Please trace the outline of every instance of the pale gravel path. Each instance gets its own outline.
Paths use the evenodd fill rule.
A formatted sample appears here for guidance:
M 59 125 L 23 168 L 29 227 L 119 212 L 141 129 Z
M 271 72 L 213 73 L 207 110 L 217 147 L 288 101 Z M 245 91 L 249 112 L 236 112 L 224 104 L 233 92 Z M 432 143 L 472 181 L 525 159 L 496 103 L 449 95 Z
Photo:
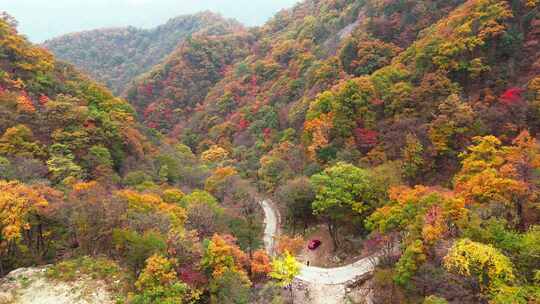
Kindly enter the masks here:
M 375 260 L 371 258 L 365 258 L 353 263 L 345 266 L 333 268 L 324 268 L 309 266 L 303 266 L 300 273 L 297 278 L 310 283 L 315 283 L 329 285 L 336 285 L 345 284 L 374 270 Z
M 274 255 L 275 238 L 278 234 L 279 224 L 279 217 L 278 213 L 275 208 L 271 205 L 271 202 L 267 200 L 262 200 L 260 204 L 264 212 L 264 220 L 265 226 L 263 239 L 265 247 L 267 251 L 271 256 Z

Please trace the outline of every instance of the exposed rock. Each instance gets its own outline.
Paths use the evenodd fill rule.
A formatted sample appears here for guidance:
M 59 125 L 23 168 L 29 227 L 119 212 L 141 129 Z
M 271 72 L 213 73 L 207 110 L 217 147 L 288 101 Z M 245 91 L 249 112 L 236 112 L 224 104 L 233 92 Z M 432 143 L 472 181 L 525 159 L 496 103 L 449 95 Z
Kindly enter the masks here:
M 14 301 L 14 297 L 11 293 L 7 292 L 0 292 L 0 304 L 9 304 L 13 302 Z
M 115 303 L 111 294 L 108 292 L 104 283 L 88 278 L 81 279 L 71 282 L 56 281 L 45 276 L 47 267 L 39 268 L 23 268 L 15 270 L 10 273 L 4 278 L 0 280 L 0 304 L 111 304 Z

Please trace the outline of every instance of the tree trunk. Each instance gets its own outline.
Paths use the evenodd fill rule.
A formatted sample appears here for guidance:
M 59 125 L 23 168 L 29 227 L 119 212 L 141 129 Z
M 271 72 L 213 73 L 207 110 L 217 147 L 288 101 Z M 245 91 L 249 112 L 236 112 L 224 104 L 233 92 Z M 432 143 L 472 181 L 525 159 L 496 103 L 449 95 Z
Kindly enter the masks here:
M 39 225 L 38 226 L 37 241 L 37 245 L 38 251 L 42 255 L 45 250 L 45 244 L 43 234 L 43 226 L 40 221 Z
M 334 224 L 332 220 L 328 220 L 327 224 L 328 226 L 329 232 L 333 242 L 334 248 L 334 252 L 337 251 L 337 250 L 339 246 L 337 228 L 335 224 Z
M 524 203 L 524 199 L 519 199 L 517 203 L 517 210 L 516 210 L 518 218 L 518 230 L 524 232 L 526 231 L 526 225 L 524 217 L 524 212 L 523 212 L 525 201 Z

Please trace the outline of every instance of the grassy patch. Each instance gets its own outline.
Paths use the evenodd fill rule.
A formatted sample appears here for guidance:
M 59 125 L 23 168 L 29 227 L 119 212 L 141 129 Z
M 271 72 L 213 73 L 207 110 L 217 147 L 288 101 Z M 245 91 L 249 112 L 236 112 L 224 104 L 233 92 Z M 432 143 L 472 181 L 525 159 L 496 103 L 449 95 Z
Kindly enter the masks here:
M 26 277 L 21 277 L 19 280 L 20 283 L 23 288 L 27 288 L 30 284 L 31 282 L 30 278 Z

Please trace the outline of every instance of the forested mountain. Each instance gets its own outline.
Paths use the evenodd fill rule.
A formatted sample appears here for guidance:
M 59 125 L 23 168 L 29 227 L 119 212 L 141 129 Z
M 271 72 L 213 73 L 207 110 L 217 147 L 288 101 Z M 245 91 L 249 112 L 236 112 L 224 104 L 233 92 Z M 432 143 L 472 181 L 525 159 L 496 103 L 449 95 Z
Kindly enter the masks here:
M 142 158 L 150 149 L 144 136 L 139 132 L 133 109 L 125 100 L 115 97 L 106 89 L 93 82 L 70 66 L 58 61 L 47 51 L 32 45 L 23 38 L 5 21 L 1 21 L 0 43 L 2 55 L 0 59 L 0 99 L 0 154 L 11 159 L 2 164 L 6 167 L 12 161 L 13 173 L 9 170 L 1 172 L 24 180 L 49 179 L 57 183 L 69 176 L 81 178 L 109 174 L 111 170 L 121 168 L 125 160 L 131 158 Z
M 291 10 L 282 12 L 264 26 L 250 30 L 249 35 L 241 33 L 217 40 L 202 36 L 186 42 L 162 65 L 140 79 L 128 90 L 128 97 L 148 125 L 166 133 L 172 131 L 195 150 L 201 152 L 215 144 L 234 150 L 245 147 L 238 159 L 246 159 L 246 153 L 254 153 L 258 156 L 271 154 L 285 142 L 304 151 L 312 163 L 324 164 L 337 160 L 368 160 L 374 163 L 401 158 L 406 136 L 422 145 L 426 173 L 414 173 L 425 181 L 436 182 L 446 178 L 433 173 L 450 174 L 457 168 L 459 155 L 476 135 L 492 134 L 509 141 L 525 128 L 535 132 L 536 125 L 529 84 L 538 72 L 538 21 L 535 8 L 527 7 L 525 3 L 486 1 L 344 1 L 304 1 Z M 206 39 L 216 44 L 228 39 L 228 46 L 215 48 L 200 42 Z M 239 50 L 233 48 L 243 34 Z M 465 112 L 455 117 L 456 107 Z M 250 49 L 247 55 L 245 49 L 248 44 Z M 258 164 L 248 166 L 256 169 Z
M 294 288 L 289 288 L 303 266 L 296 261 L 317 266 L 337 266 L 365 257 L 379 261 L 364 287 L 372 303 L 442 303 L 537 304 L 540 298 L 540 76 L 540 1 L 534 0 L 305 0 L 289 10 L 282 11 L 261 27 L 245 28 L 226 22 L 216 31 L 199 31 L 182 41 L 163 62 L 136 78 L 124 92 L 128 102 L 118 98 L 18 35 L 10 20 L 0 22 L 0 272 L 24 265 L 57 262 L 48 275 L 63 280 L 80 273 L 103 277 L 126 270 L 125 287 L 114 290 L 127 303 L 287 303 Z M 274 213 L 282 212 L 282 235 L 276 238 L 274 260 L 261 248 L 262 213 L 257 203 L 262 196 L 275 199 Z M 306 303 L 341 303 L 329 292 L 314 300 L 301 291 Z M 324 292 L 334 287 L 346 293 L 346 286 L 324 286 Z
M 253 283 L 265 283 L 270 261 L 262 247 L 260 214 L 252 187 L 240 178 L 228 159 L 219 155 L 196 156 L 187 146 L 165 139 L 145 135 L 146 131 L 136 120 L 134 110 L 125 100 L 117 97 L 67 64 L 57 60 L 46 50 L 33 45 L 17 32 L 15 20 L 5 14 L 0 17 L 0 278 L 15 268 L 56 263 L 39 275 L 51 280 L 73 281 L 90 278 L 100 280 L 114 298 L 106 303 L 180 303 L 208 302 L 223 303 L 232 288 L 236 298 L 242 299 L 279 296 L 279 288 L 268 285 L 260 296 L 258 288 L 250 289 Z M 19 304 L 17 290 L 3 287 L 21 283 L 0 280 L 0 300 Z
M 227 32 L 221 35 L 195 35 L 189 38 L 161 64 L 155 67 L 148 73 L 133 81 L 126 93 L 131 102 L 139 112 L 141 120 L 153 128 L 169 130 L 175 125 L 193 112 L 196 107 L 206 96 L 211 88 L 223 78 L 223 74 L 239 60 L 248 56 L 251 45 L 255 38 L 252 34 L 246 31 Z
M 238 148 L 242 146 L 249 148 L 247 152 L 261 156 L 279 144 L 284 133 L 299 145 L 309 104 L 323 91 L 352 78 L 369 74 L 389 64 L 402 50 L 410 45 L 421 30 L 444 16 L 463 1 L 419 1 L 381 3 L 372 1 L 306 1 L 289 11 L 283 11 L 264 26 L 251 31 L 256 38 L 251 40 L 251 50 L 249 55 L 236 60 L 233 65 L 221 71 L 221 81 L 209 89 L 195 89 L 203 94 L 209 91 L 205 98 L 185 97 L 178 93 L 187 89 L 180 81 L 184 74 L 183 65 L 191 68 L 185 74 L 190 74 L 195 60 L 178 52 L 172 55 L 169 61 L 176 60 L 176 69 L 171 69 L 169 65 L 158 67 L 152 73 L 136 82 L 129 90 L 129 99 L 151 127 L 162 126 L 165 132 L 172 130 L 182 133 L 184 142 L 201 152 L 213 144 Z M 337 154 L 337 148 L 330 144 L 320 150 Z M 159 118 L 159 124 L 149 120 L 149 116 Z M 373 137 L 373 133 L 366 128 L 363 132 Z M 259 164 L 248 164 L 253 169 Z M 207 71 L 200 66 L 201 73 Z M 171 110 L 179 114 L 170 115 Z M 167 107 L 159 104 L 173 104 Z
M 165 58 L 185 39 L 196 33 L 214 35 L 241 29 L 241 25 L 236 21 L 227 19 L 210 12 L 204 12 L 193 15 L 181 16 L 171 19 L 166 23 L 155 28 L 149 29 L 141 29 L 132 27 L 100 29 L 69 34 L 46 41 L 43 45 L 52 52 L 60 59 L 71 63 L 82 69 L 95 79 L 101 82 L 118 94 L 122 93 L 128 83 L 136 77 L 146 72 Z
M 455 303 L 535 303 L 539 293 L 537 268 L 539 207 L 537 191 L 540 147 L 535 139 L 539 131 L 540 17 L 537 1 L 473 0 L 464 1 L 338 0 L 308 0 L 278 14 L 263 27 L 249 29 L 249 53 L 239 52 L 229 61 L 221 59 L 230 52 L 217 53 L 210 47 L 190 46 L 188 42 L 169 58 L 169 65 L 160 66 L 134 83 L 128 95 L 146 125 L 183 142 L 198 153 L 211 154 L 225 151 L 234 158 L 236 167 L 247 177 L 256 179 L 261 190 L 276 194 L 292 223 L 325 221 L 337 249 L 351 236 L 370 235 L 373 249 L 388 240 L 401 242 L 400 253 L 389 257 L 376 273 L 379 303 L 397 303 L 408 298 L 413 302 L 443 303 L 441 297 Z M 219 74 L 209 73 L 201 57 L 222 68 Z M 207 81 L 188 82 L 185 75 L 193 74 Z M 517 252 L 524 246 L 529 250 L 524 256 Z M 205 56 L 187 56 L 196 51 Z

